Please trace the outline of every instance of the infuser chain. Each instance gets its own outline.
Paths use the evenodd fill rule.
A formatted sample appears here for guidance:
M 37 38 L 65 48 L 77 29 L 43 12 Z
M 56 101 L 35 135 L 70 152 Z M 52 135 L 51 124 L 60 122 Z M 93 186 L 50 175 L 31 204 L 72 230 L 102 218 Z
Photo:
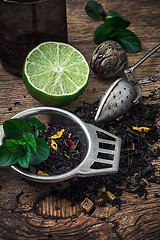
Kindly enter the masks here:
M 148 78 L 148 79 L 141 80 L 140 79 L 138 83 L 141 84 L 152 82 L 155 82 L 159 80 L 160 78 L 160 71 L 159 73 Z

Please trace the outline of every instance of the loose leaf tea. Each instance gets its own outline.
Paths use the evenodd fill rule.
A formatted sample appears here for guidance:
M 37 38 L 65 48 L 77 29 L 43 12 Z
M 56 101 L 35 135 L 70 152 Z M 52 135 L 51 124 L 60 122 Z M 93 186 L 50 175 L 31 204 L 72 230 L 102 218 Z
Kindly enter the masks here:
M 156 104 L 141 104 L 139 103 L 132 108 L 131 111 L 112 122 L 103 125 L 97 124 L 100 127 L 107 131 L 114 133 L 122 139 L 122 145 L 119 169 L 118 173 L 104 176 L 99 176 L 86 178 L 68 179 L 69 187 L 63 191 L 57 193 L 60 197 L 64 197 L 71 201 L 72 207 L 76 202 L 81 203 L 87 197 L 97 205 L 102 207 L 107 201 L 120 208 L 121 202 L 120 196 L 124 193 L 122 192 L 125 191 L 136 194 L 140 197 L 144 196 L 146 199 L 148 191 L 146 187 L 150 186 L 150 182 L 159 183 L 160 179 L 156 174 L 156 168 L 151 162 L 160 156 L 160 151 L 159 147 L 153 147 L 153 145 L 159 141 L 159 128 L 156 124 L 156 120 L 159 112 L 160 106 Z M 74 113 L 84 121 L 88 123 L 95 124 L 94 119 L 98 105 L 98 101 L 93 103 L 85 103 L 80 107 L 77 108 Z
M 56 175 L 65 173 L 72 170 L 80 164 L 82 160 L 81 155 L 83 151 L 84 150 L 80 148 L 80 143 L 78 139 L 72 132 L 69 128 L 64 127 L 60 125 L 55 125 L 53 120 L 53 122 L 51 122 L 47 123 L 47 129 L 45 132 L 41 132 L 39 136 L 50 146 L 50 154 L 47 160 L 37 166 L 35 166 L 35 170 L 37 174 L 42 175 Z

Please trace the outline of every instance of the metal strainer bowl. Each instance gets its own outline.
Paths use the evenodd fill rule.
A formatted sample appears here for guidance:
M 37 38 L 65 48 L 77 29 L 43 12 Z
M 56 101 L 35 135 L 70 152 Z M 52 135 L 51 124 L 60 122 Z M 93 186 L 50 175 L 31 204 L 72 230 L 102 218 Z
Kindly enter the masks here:
M 22 169 L 19 165 L 15 165 L 11 166 L 16 172 L 20 174 L 24 177 L 30 180 L 38 182 L 50 183 L 55 182 L 59 182 L 68 179 L 72 177 L 83 177 L 108 174 L 109 173 L 114 173 L 118 171 L 120 154 L 121 144 L 121 139 L 118 137 L 93 125 L 85 123 L 76 116 L 68 111 L 57 108 L 51 107 L 36 107 L 20 112 L 11 118 L 21 118 L 27 120 L 30 116 L 34 116 L 44 123 L 52 121 L 54 123 L 59 125 L 60 123 L 64 128 L 69 127 L 73 134 L 76 135 L 80 142 L 80 145 L 83 150 L 82 159 L 81 163 L 77 167 L 70 171 L 59 175 L 47 176 L 40 176 L 32 173 L 27 169 Z M 3 130 L 3 126 L 1 124 L 0 129 L 0 145 L 3 144 L 4 138 L 5 140 L 5 135 Z M 100 167 L 94 167 L 94 163 L 98 163 Z

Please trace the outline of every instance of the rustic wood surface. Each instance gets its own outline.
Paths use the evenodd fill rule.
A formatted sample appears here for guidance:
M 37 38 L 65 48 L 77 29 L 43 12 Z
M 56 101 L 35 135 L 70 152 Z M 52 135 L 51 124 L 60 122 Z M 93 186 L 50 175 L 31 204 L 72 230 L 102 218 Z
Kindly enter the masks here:
M 18 175 L 9 168 L 0 168 L 0 240 L 15 240 L 34 239 L 38 240 L 51 239 L 57 240 L 64 239 L 68 240 L 73 239 L 77 240 L 86 239 L 102 239 L 100 240 L 111 239 L 156 240 L 160 239 L 160 198 L 155 198 L 155 193 L 160 194 L 160 186 L 157 184 L 152 184 L 149 188 L 149 194 L 147 200 L 140 198 L 133 194 L 125 193 L 122 196 L 123 203 L 120 211 L 115 207 L 108 205 L 104 207 L 96 207 L 95 211 L 90 215 L 84 213 L 78 205 L 71 207 L 70 203 L 65 199 L 60 200 L 54 196 L 53 188 L 53 184 L 44 184 L 29 182 Z M 137 34 L 141 41 L 143 50 L 135 54 L 128 54 L 129 64 L 131 66 L 146 53 L 160 42 L 160 0 L 106 0 L 100 1 L 106 10 L 114 10 L 125 16 L 131 23 L 129 29 Z M 81 51 L 86 58 L 88 62 L 92 53 L 96 46 L 93 41 L 93 35 L 100 22 L 94 21 L 87 16 L 84 9 L 87 1 L 81 0 L 67 0 L 68 37 L 69 43 Z M 8 73 L 0 66 L 0 124 L 20 111 L 33 107 L 42 105 L 31 97 L 27 92 L 21 78 L 12 75 Z M 82 95 L 74 102 L 64 108 L 72 111 L 78 106 L 82 106 L 82 98 L 88 102 L 92 102 L 99 99 L 109 82 L 96 76 L 95 74 L 91 72 L 88 86 Z M 160 51 L 158 51 L 140 67 L 135 70 L 134 75 L 136 79 L 142 79 L 155 73 L 160 70 Z M 160 105 L 160 80 L 159 82 L 143 85 L 142 90 L 142 96 L 149 95 L 151 91 L 157 91 L 157 96 L 156 103 Z

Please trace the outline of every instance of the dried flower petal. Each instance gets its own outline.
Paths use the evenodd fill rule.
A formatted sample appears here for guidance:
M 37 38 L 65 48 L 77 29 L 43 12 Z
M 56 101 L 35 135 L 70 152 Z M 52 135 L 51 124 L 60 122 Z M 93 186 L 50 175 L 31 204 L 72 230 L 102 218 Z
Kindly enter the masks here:
M 59 149 L 58 148 L 58 147 L 57 143 L 53 140 L 52 139 L 51 147 L 55 150 Z
M 104 193 L 106 192 L 106 188 L 104 187 L 103 187 L 99 190 Z
M 68 138 L 70 138 L 72 134 L 73 133 L 69 133 Z
M 120 121 L 120 119 L 124 117 L 123 115 L 121 116 L 120 117 L 116 119 L 116 121 Z
M 146 127 L 138 127 L 132 126 L 132 129 L 140 132 L 147 132 L 151 130 L 150 128 Z
M 55 134 L 50 137 L 50 139 L 56 139 L 61 138 L 61 135 L 62 137 L 64 130 L 65 132 L 65 129 L 61 129 L 63 130 L 59 131 Z
M 46 173 L 40 170 L 39 170 L 37 174 L 41 176 L 48 176 L 50 175 Z
M 80 99 L 80 102 L 85 102 L 87 100 L 85 99 Z
M 44 124 L 46 125 L 46 129 L 45 132 L 47 132 L 48 126 L 47 122 Z
M 112 201 L 117 197 L 109 191 L 105 192 L 107 193 L 107 197 L 108 197 L 110 201 Z
M 74 150 L 76 146 L 74 142 L 72 140 L 66 139 L 66 143 L 67 143 L 71 150 Z
M 134 151 L 135 149 L 135 145 L 132 141 L 132 145 L 131 146 Z

